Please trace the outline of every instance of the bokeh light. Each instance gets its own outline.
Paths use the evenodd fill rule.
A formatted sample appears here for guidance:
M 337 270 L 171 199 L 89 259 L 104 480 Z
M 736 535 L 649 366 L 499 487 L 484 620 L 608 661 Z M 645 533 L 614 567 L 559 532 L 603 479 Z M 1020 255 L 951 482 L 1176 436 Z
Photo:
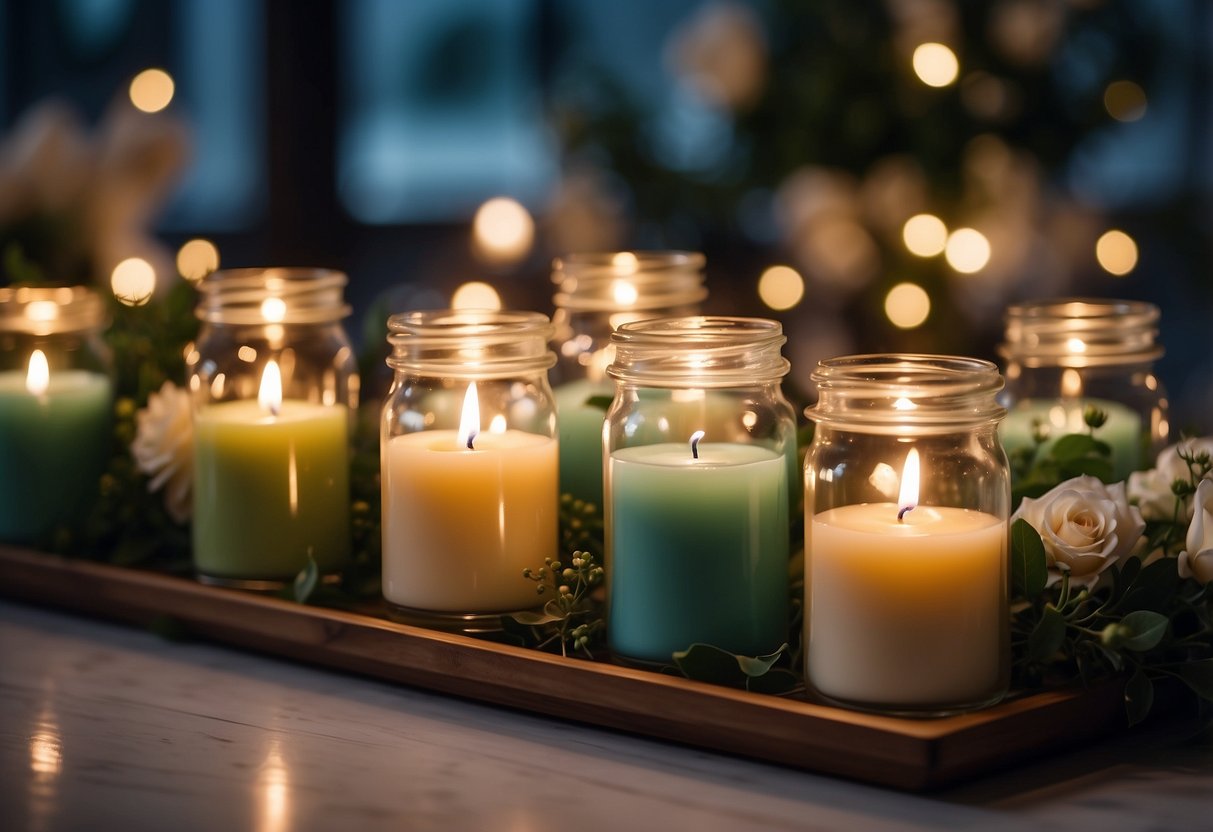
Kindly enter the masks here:
M 170 104 L 174 95 L 175 87 L 173 80 L 166 72 L 160 69 L 153 68 L 142 71 L 132 79 L 129 90 L 130 100 L 135 107 L 144 112 L 153 113 L 163 110 Z
M 884 306 L 885 313 L 891 323 L 902 329 L 913 329 L 923 324 L 929 316 L 931 304 L 928 294 L 921 286 L 907 281 L 893 287 L 886 296 Z
M 939 43 L 925 43 L 918 46 L 913 53 L 912 61 L 914 72 L 923 83 L 933 87 L 945 87 L 955 82 L 959 73 L 959 64 L 956 54 L 948 47 Z
M 530 252 L 534 236 L 534 222 L 529 212 L 516 200 L 506 197 L 496 197 L 487 201 L 477 210 L 473 222 L 473 238 L 476 251 L 486 260 L 497 263 L 509 263 L 522 259 Z
M 486 283 L 478 281 L 472 281 L 459 286 L 452 296 L 451 305 L 454 309 L 483 309 L 500 310 L 502 305 L 499 294 L 493 287 Z
M 988 239 L 980 232 L 971 228 L 959 228 L 948 236 L 945 252 L 945 257 L 948 263 L 955 271 L 966 274 L 976 273 L 985 267 L 990 260 L 991 248 Z
M 1095 249 L 1096 257 L 1101 267 L 1114 276 L 1122 276 L 1127 274 L 1135 268 L 1138 260 L 1138 248 L 1132 237 L 1120 230 L 1113 229 L 1106 232 L 1097 240 Z
M 1110 116 L 1121 122 L 1132 122 L 1140 119 L 1145 115 L 1147 108 L 1147 100 L 1145 92 L 1141 86 L 1134 82 L 1125 80 L 1111 82 L 1105 90 L 1103 99 L 1105 107 Z
M 155 288 L 156 276 L 153 267 L 145 259 L 134 257 L 123 260 L 114 267 L 111 277 L 111 287 L 116 298 L 126 306 L 138 306 L 148 303 Z
M 773 310 L 787 310 L 797 305 L 804 296 L 805 285 L 802 276 L 794 269 L 785 265 L 776 265 L 768 268 L 762 273 L 758 283 L 758 292 L 762 301 Z
M 176 262 L 178 272 L 187 280 L 195 282 L 218 269 L 220 261 L 217 247 L 207 239 L 191 239 L 182 246 L 177 253 Z
M 902 237 L 907 248 L 911 253 L 921 257 L 930 257 L 942 253 L 947 245 L 948 235 L 946 226 L 940 218 L 930 214 L 918 214 L 907 220 L 902 229 Z
M 618 279 L 613 282 L 612 287 L 612 292 L 616 306 L 627 308 L 636 303 L 639 297 L 639 293 L 635 285 L 628 280 Z
M 262 317 L 266 322 L 273 323 L 281 323 L 285 318 L 287 309 L 285 301 L 279 297 L 270 297 L 263 300 L 260 307 Z

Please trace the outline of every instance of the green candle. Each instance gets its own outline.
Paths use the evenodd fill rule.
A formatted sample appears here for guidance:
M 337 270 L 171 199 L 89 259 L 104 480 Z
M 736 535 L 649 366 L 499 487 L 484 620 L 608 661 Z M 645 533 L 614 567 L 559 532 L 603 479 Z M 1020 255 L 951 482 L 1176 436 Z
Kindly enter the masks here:
M 253 400 L 218 403 L 201 409 L 195 416 L 195 513 L 193 525 L 194 564 L 199 575 L 227 581 L 288 579 L 298 573 L 312 556 L 323 574 L 341 570 L 350 550 L 347 409 L 287 399 L 275 413 Z
M 25 371 L 0 372 L 0 539 L 21 542 L 38 542 L 59 524 L 76 519 L 97 490 L 99 478 L 104 469 L 111 440 L 112 389 L 108 378 L 103 374 L 78 370 L 61 370 L 34 379 Z
M 1087 406 L 1095 406 L 1107 415 L 1106 421 L 1093 435 L 1111 447 L 1113 468 L 1115 480 L 1126 480 L 1129 474 L 1141 467 L 1143 442 L 1141 417 L 1123 404 L 1099 399 L 1025 399 L 1012 406 L 1003 422 L 999 426 L 1000 439 L 1008 455 L 1018 449 L 1033 446 L 1033 437 L 1037 422 L 1048 432 L 1048 439 L 1039 447 L 1038 456 L 1046 454 L 1059 437 L 1069 434 L 1084 434 L 1090 431 L 1083 420 L 1083 413 Z
M 602 455 L 603 443 L 603 424 L 606 413 L 606 408 L 585 404 L 589 398 L 597 396 L 613 397 L 615 387 L 609 382 L 594 382 L 587 380 L 579 380 L 558 386 L 554 391 L 558 413 L 560 475 L 560 491 L 602 507 L 603 483 Z
M 608 641 L 618 655 L 667 664 L 673 652 L 703 641 L 736 653 L 754 655 L 770 652 L 786 640 L 788 577 L 788 486 L 784 457 L 764 447 L 731 443 L 703 443 L 696 459 L 687 444 L 664 443 L 616 450 L 610 457 L 611 508 L 609 512 L 609 598 Z

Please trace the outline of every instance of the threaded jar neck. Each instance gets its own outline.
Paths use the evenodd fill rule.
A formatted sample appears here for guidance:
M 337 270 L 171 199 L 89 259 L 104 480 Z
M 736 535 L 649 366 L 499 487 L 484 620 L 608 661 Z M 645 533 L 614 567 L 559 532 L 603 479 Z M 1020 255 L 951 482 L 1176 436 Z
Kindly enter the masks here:
M 995 424 L 1005 416 L 1006 410 L 995 401 L 996 394 L 1003 388 L 1003 380 L 994 364 L 979 359 L 915 354 L 879 354 L 835 358 L 820 362 L 811 377 L 819 392 L 819 402 L 806 412 L 812 421 L 840 429 L 870 433 L 911 435 L 951 431 Z
M 199 297 L 196 313 L 201 320 L 220 325 L 320 324 L 340 321 L 350 313 L 350 308 L 343 300 L 343 288 L 348 281 L 345 273 L 324 269 L 302 268 L 248 268 L 216 271 L 198 283 Z
M 676 251 L 579 253 L 553 260 L 552 280 L 559 288 L 553 300 L 557 308 L 574 312 L 639 312 L 677 308 L 701 303 L 707 296 L 703 271 L 705 259 L 701 253 Z
M 393 352 L 386 362 L 391 369 L 422 375 L 477 380 L 544 372 L 555 364 L 556 356 L 548 347 L 553 328 L 547 316 L 534 312 L 450 309 L 413 312 L 395 315 L 388 319 L 388 340 Z
M 19 287 L 0 288 L 0 332 L 18 333 L 37 336 L 78 333 L 101 329 L 108 322 L 103 298 L 96 292 L 86 287 Z
M 789 362 L 780 354 L 780 347 L 787 341 L 778 322 L 766 319 L 717 316 L 695 316 L 678 318 L 657 318 L 622 324 L 610 337 L 616 351 L 614 361 L 607 369 L 608 376 L 623 382 L 658 387 L 685 388 L 740 387 L 779 381 L 790 370 Z
M 1153 304 L 1135 301 L 1071 298 L 1042 302 L 1032 302 L 1010 306 L 1005 315 L 1005 342 L 999 345 L 998 352 L 1001 357 L 1027 367 L 1057 367 L 1078 368 L 1153 362 L 1165 353 L 1157 342 L 1159 311 Z

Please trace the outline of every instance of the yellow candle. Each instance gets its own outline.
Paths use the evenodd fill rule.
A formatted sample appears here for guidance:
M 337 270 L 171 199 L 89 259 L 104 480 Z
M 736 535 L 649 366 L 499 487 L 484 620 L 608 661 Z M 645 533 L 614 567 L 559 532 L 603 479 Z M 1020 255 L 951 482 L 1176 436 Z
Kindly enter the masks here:
M 549 437 L 511 429 L 479 433 L 463 429 L 426 431 L 390 437 L 382 451 L 383 535 L 382 569 L 383 595 L 390 602 L 409 609 L 455 613 L 492 613 L 532 608 L 540 603 L 535 584 L 522 576 L 525 568 L 542 566 L 545 557 L 554 557 L 557 551 L 558 443 Z
M 811 686 L 826 696 L 843 701 L 910 708 L 978 704 L 998 695 L 1001 689 L 1001 657 L 1005 648 L 1006 604 L 1005 576 L 1007 523 L 990 513 L 951 507 L 912 506 L 917 502 L 917 476 L 912 499 L 893 502 L 848 505 L 815 514 L 807 526 L 807 670 Z

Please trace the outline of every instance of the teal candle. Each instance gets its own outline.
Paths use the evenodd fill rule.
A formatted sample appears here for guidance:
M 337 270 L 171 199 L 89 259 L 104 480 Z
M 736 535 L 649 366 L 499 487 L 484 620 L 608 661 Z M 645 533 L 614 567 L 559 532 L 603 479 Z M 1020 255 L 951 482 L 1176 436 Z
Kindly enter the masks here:
M 103 374 L 78 370 L 59 370 L 36 382 L 25 370 L 0 372 L 0 539 L 30 543 L 39 542 L 58 525 L 77 519 L 97 490 L 99 478 L 104 469 L 111 440 L 112 391 L 109 379 Z
M 600 396 L 610 397 L 614 395 L 614 386 L 609 382 L 594 382 L 587 380 L 579 380 L 558 386 L 554 391 L 558 414 L 560 477 L 560 491 L 601 507 L 603 491 L 602 444 L 603 423 L 606 413 L 605 408 L 586 404 L 588 398 Z
M 1048 430 L 1048 437 L 1037 454 L 1044 455 L 1060 437 L 1069 434 L 1086 434 L 1089 430 L 1083 420 L 1083 412 L 1087 406 L 1093 406 L 1107 413 L 1106 423 L 1095 431 L 1095 437 L 1111 446 L 1114 476 L 1117 481 L 1126 480 L 1129 474 L 1141 467 L 1143 439 L 1141 417 L 1126 406 L 1115 402 L 1098 399 L 1025 399 L 1011 407 L 1005 419 L 999 426 L 1000 439 L 1008 455 L 1021 448 L 1033 447 L 1034 424 L 1039 422 Z
M 762 446 L 727 443 L 702 443 L 696 460 L 687 444 L 664 443 L 616 450 L 610 455 L 609 574 L 608 641 L 617 655 L 668 664 L 672 653 L 700 641 L 740 654 L 755 655 L 771 652 L 787 639 L 788 484 L 784 457 Z

